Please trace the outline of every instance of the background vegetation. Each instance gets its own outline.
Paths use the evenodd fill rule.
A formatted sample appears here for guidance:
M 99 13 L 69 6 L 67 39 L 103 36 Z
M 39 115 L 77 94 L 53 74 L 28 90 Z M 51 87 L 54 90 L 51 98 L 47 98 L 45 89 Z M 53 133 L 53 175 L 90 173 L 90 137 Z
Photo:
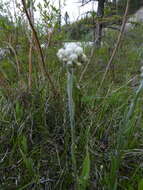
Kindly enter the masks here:
M 91 18 L 83 19 L 78 22 L 67 25 L 60 28 L 59 21 L 59 10 L 52 6 L 45 0 L 45 8 L 39 5 L 40 12 L 42 21 L 31 25 L 35 28 L 32 31 L 25 15 L 25 11 L 22 4 L 15 4 L 18 10 L 14 17 L 9 15 L 9 4 L 1 4 L 0 29 L 0 142 L 0 190 L 75 190 L 75 183 L 78 183 L 78 190 L 90 190 L 94 189 L 101 190 L 143 190 L 143 167 L 142 163 L 143 157 L 143 108 L 142 110 L 143 99 L 142 92 L 136 99 L 136 91 L 140 84 L 140 67 L 142 66 L 143 54 L 143 26 L 141 23 L 127 33 L 124 33 L 119 47 L 103 83 L 101 84 L 106 67 L 114 49 L 119 34 L 118 30 L 109 29 L 105 31 L 102 37 L 102 44 L 100 48 L 89 46 L 83 46 L 85 52 L 89 59 L 88 66 L 81 80 L 80 80 L 86 65 L 76 70 L 74 82 L 74 91 L 73 98 L 75 103 L 76 141 L 77 180 L 73 174 L 71 158 L 71 138 L 69 120 L 69 116 L 67 106 L 66 81 L 66 70 L 59 61 L 56 55 L 58 49 L 62 47 L 65 40 L 92 41 L 93 27 L 89 25 Z M 105 11 L 105 16 L 110 13 L 112 19 L 116 18 L 117 24 L 119 27 L 123 17 L 113 15 L 110 11 Z M 133 111 L 128 118 L 131 103 L 134 103 Z M 26 11 L 31 6 L 27 2 Z M 34 31 L 36 31 L 38 42 L 35 38 Z M 39 48 L 38 41 L 40 44 L 42 48 Z M 49 29 L 53 28 L 52 33 Z

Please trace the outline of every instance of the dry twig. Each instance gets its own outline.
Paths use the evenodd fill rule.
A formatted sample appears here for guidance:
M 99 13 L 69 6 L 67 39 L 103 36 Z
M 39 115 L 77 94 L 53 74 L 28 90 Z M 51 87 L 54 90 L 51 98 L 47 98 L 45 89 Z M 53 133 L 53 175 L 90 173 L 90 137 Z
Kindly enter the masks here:
M 38 37 L 37 33 L 34 27 L 30 17 L 27 10 L 26 5 L 26 4 L 25 0 L 21 0 L 24 10 L 30 26 L 33 33 L 33 35 L 36 45 L 38 51 L 40 56 L 42 65 L 41 66 L 42 71 L 47 77 L 54 93 L 56 95 L 58 94 L 56 89 L 52 80 L 49 72 L 47 71 L 45 62 L 43 53 L 41 47 Z

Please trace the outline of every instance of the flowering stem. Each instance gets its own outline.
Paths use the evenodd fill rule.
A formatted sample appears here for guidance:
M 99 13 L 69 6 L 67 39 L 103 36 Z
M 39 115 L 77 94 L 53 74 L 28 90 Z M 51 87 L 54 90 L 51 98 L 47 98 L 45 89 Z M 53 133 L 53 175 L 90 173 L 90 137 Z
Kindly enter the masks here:
M 67 85 L 68 101 L 69 116 L 70 120 L 71 136 L 71 153 L 72 165 L 75 179 L 76 177 L 77 179 L 77 168 L 76 163 L 75 148 L 76 143 L 75 140 L 76 140 L 75 137 L 75 124 L 74 113 L 75 115 L 74 110 L 74 103 L 72 95 L 73 95 L 73 77 L 74 69 L 72 68 L 67 68 L 67 72 L 68 76 Z
M 73 175 L 75 179 L 75 188 L 73 189 L 77 189 L 78 181 L 77 169 L 76 156 L 76 144 L 75 125 L 75 113 L 74 109 L 73 92 L 73 80 L 74 68 L 76 68 L 76 66 L 80 66 L 87 61 L 86 55 L 83 52 L 83 48 L 77 45 L 68 45 L 63 48 L 59 49 L 58 53 L 57 54 L 58 58 L 67 66 L 67 76 L 68 74 L 67 85 L 68 102 L 69 116 L 70 121 L 71 137 L 71 157 L 72 163 Z

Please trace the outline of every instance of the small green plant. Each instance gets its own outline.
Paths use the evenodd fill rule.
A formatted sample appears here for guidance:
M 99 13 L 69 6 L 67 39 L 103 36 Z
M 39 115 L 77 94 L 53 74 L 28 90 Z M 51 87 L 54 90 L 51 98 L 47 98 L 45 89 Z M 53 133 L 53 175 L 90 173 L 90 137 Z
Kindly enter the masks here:
M 73 86 L 74 74 L 74 70 L 76 67 L 77 66 L 81 66 L 82 64 L 82 63 L 86 62 L 86 56 L 87 55 L 83 54 L 83 49 L 77 45 L 75 44 L 68 44 L 64 49 L 60 49 L 57 54 L 57 55 L 61 61 L 63 61 L 67 69 L 67 87 L 68 103 L 69 117 L 70 121 L 71 135 L 71 154 L 72 164 L 74 175 L 74 177 L 77 184 L 78 178 L 77 171 L 76 152 L 76 141 L 75 130 L 76 132 L 75 123 L 75 106 L 76 106 L 73 100 Z M 86 162 L 88 162 L 89 158 L 89 156 L 88 156 L 83 167 L 83 175 L 85 175 L 86 170 L 85 168 L 87 167 Z M 85 181 L 87 180 L 82 180 L 80 181 L 84 183 L 84 187 L 85 185 Z M 75 185 L 75 189 L 77 186 L 78 185 Z M 87 176 L 89 172 L 88 171 Z M 89 169 L 89 166 L 88 167 Z M 85 177 L 86 179 L 86 176 Z

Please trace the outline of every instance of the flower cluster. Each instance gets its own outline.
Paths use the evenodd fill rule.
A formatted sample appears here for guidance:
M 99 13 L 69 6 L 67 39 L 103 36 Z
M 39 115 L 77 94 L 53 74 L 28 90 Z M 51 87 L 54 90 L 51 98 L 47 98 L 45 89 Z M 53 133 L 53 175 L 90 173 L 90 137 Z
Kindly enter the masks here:
M 58 58 L 62 61 L 68 65 L 66 66 L 72 66 L 76 65 L 80 66 L 87 61 L 87 57 L 86 56 L 83 52 L 83 48 L 78 45 L 74 43 L 70 43 L 72 44 L 68 44 L 64 46 L 64 48 L 59 49 L 58 53 L 57 54 Z

